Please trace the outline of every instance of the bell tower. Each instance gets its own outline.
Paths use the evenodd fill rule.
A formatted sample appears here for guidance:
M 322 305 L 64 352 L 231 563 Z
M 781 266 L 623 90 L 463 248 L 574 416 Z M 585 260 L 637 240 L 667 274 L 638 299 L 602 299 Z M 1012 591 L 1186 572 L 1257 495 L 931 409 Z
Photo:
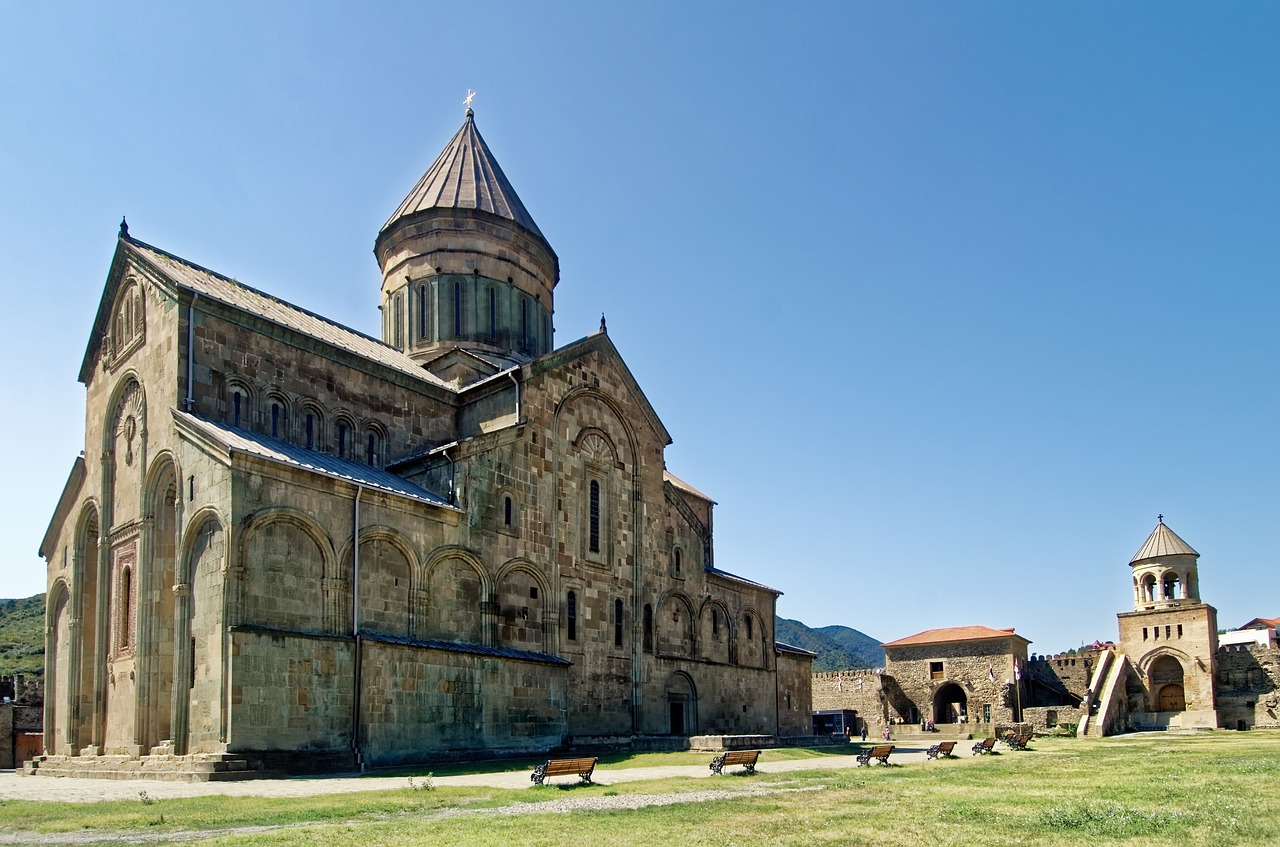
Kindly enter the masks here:
M 1119 648 L 1130 660 L 1133 673 L 1126 684 L 1128 721 L 1135 728 L 1216 727 L 1218 723 L 1214 677 L 1218 645 L 1216 608 L 1201 601 L 1198 573 L 1198 553 L 1164 523 L 1162 514 L 1154 530 L 1130 562 L 1135 610 L 1118 614 Z
M 458 373 L 460 357 L 470 364 L 465 369 L 478 376 L 538 357 L 553 349 L 553 290 L 559 279 L 558 257 L 522 203 L 475 126 L 473 110 L 467 108 L 464 123 L 379 232 L 373 248 L 382 272 L 381 300 L 383 340 L 414 358 L 439 375 Z
M 1163 523 L 1163 515 L 1159 515 L 1157 526 L 1130 562 L 1133 576 L 1135 611 L 1176 608 L 1181 606 L 1200 603 L 1197 567 L 1198 553 Z

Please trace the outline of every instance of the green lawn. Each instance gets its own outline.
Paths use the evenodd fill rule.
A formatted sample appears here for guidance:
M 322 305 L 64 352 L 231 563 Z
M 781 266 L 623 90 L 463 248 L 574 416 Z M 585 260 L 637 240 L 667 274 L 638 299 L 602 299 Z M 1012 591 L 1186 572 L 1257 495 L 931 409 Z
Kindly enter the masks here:
M 212 798 L 84 805 L 16 802 L 0 802 L 0 832 L 98 829 L 104 839 L 134 830 L 151 834 L 193 829 L 210 835 L 200 844 L 237 845 L 503 845 L 616 844 L 639 845 L 911 845 L 1144 845 L 1280 845 L 1280 732 L 1212 733 L 1094 740 L 1038 739 L 1030 752 L 901 766 L 768 774 L 767 752 L 758 775 L 516 790 L 440 787 L 430 791 L 404 790 L 284 800 Z M 709 790 L 733 792 L 748 788 L 776 789 L 764 795 L 672 804 L 631 810 L 499 815 L 465 813 L 533 802 Z M 631 762 L 683 764 L 685 754 L 648 754 Z M 280 825 L 282 829 L 228 833 L 228 827 Z

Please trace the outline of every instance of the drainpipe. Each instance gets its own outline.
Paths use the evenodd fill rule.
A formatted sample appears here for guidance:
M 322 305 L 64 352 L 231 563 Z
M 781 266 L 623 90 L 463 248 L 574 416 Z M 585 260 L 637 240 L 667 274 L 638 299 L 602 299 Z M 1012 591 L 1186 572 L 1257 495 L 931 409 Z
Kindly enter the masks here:
M 515 416 L 517 425 L 521 420 L 521 390 L 520 383 L 516 378 L 514 368 L 506 373 L 512 381 L 515 387 Z
M 194 318 L 195 304 L 199 297 L 199 292 L 193 292 L 193 297 L 188 307 L 187 356 L 187 371 L 186 375 L 187 393 L 185 400 L 185 410 L 190 413 L 194 407 L 193 388 L 194 344 Z
M 362 774 L 366 770 L 360 746 L 360 722 L 362 675 L 362 645 L 360 635 L 359 608 L 359 561 L 360 501 L 364 489 L 363 485 L 357 485 L 353 506 L 353 571 L 352 575 L 353 617 L 354 656 L 353 679 L 353 713 L 351 746 Z
M 448 456 L 447 447 L 441 449 L 441 454 L 450 464 L 449 491 L 449 501 L 450 505 L 457 505 L 456 499 L 455 472 L 456 463 Z

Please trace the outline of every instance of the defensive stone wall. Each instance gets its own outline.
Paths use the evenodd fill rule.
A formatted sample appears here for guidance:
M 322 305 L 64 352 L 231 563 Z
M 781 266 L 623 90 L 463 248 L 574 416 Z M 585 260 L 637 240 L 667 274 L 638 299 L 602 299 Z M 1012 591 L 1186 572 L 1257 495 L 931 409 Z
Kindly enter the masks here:
M 1273 728 L 1280 727 L 1280 649 L 1262 647 L 1258 645 L 1241 645 L 1220 648 L 1216 655 L 1216 681 L 1219 725 L 1227 729 Z

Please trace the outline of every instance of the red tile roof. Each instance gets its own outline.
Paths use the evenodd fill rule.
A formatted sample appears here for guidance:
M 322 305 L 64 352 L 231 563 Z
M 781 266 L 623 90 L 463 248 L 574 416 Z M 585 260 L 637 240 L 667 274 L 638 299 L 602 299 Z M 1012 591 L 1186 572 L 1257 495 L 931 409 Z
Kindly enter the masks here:
M 1012 637 L 1031 642 L 1016 634 L 1014 628 L 996 629 L 979 625 L 928 630 L 884 644 L 884 648 L 954 642 L 973 641 Z
M 1268 629 L 1280 627 L 1280 617 L 1270 619 L 1262 618 L 1256 618 L 1242 625 L 1239 629 Z

